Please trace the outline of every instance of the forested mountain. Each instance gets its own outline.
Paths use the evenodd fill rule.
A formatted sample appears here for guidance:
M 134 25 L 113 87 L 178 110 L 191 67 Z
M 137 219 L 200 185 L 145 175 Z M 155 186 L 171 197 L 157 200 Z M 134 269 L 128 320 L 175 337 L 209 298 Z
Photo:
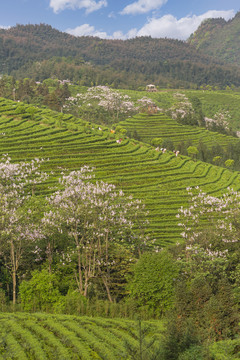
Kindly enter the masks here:
M 240 43 L 239 39 L 240 33 L 240 12 L 238 12 L 234 18 L 226 22 L 223 18 L 215 19 L 209 19 L 203 22 L 194 34 L 189 38 L 188 42 L 196 48 L 211 56 L 214 56 L 215 58 L 230 64 L 235 64 L 240 65 Z
M 120 40 L 105 40 L 94 37 L 75 37 L 57 30 L 48 25 L 41 24 L 39 25 L 18 25 L 12 28 L 0 30 L 0 72 L 10 74 L 16 77 L 31 77 L 40 81 L 51 76 L 73 80 L 78 82 L 82 85 L 109 84 L 115 87 L 129 87 L 136 88 L 144 85 L 148 82 L 154 82 L 161 87 L 196 87 L 208 84 L 224 88 L 228 85 L 240 86 L 240 68 L 227 66 L 199 51 L 185 42 L 171 39 L 153 39 L 149 37 L 141 37 L 124 41 Z

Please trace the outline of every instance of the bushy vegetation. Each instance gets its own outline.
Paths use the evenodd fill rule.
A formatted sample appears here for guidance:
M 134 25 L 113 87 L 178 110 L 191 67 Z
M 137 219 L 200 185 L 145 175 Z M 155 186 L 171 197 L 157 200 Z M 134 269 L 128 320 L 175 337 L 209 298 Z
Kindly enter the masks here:
M 133 277 L 130 283 L 129 288 L 131 296 L 139 307 L 143 308 L 154 315 L 160 317 L 170 308 L 172 308 L 174 296 L 174 289 L 175 285 L 174 283 L 178 276 L 178 267 L 173 258 L 166 252 L 162 251 L 157 253 L 144 253 L 135 265 L 133 269 Z

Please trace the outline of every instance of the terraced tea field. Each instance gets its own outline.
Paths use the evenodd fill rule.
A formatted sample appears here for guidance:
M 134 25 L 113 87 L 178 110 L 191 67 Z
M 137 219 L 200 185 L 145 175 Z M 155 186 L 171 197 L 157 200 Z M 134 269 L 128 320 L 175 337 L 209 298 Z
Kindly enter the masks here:
M 157 151 L 149 145 L 126 138 L 120 144 L 107 127 L 101 129 L 97 126 L 66 115 L 57 113 L 44 109 L 39 109 L 33 114 L 29 107 L 0 98 L 0 154 L 8 153 L 13 161 L 30 160 L 37 157 L 49 160 L 44 163 L 42 168 L 50 174 L 48 181 L 42 186 L 37 188 L 37 194 L 45 195 L 52 191 L 51 187 L 55 185 L 63 169 L 69 170 L 76 170 L 85 164 L 96 167 L 96 178 L 114 184 L 123 190 L 126 194 L 130 194 L 144 201 L 149 212 L 146 216 L 150 222 L 147 231 L 151 239 L 156 239 L 157 245 L 164 246 L 177 241 L 181 238 L 176 216 L 179 206 L 186 206 L 188 201 L 186 188 L 190 186 L 199 186 L 209 193 L 217 195 L 225 191 L 228 186 L 232 187 L 236 190 L 240 190 L 240 173 L 231 171 L 205 163 L 193 161 L 189 158 L 181 155 L 177 157 L 171 152 L 162 153 Z M 142 121 L 152 121 L 153 117 L 148 118 L 140 114 L 135 120 L 139 118 Z M 223 140 L 227 143 L 227 137 L 222 136 Z M 183 131 L 179 136 L 183 140 Z M 212 136 L 209 132 L 209 142 Z
M 154 93 L 139 92 L 141 91 L 125 90 L 121 92 L 127 93 L 131 98 L 136 101 L 142 97 L 142 96 L 146 96 L 150 98 L 162 109 L 166 110 L 170 109 L 173 105 L 177 105 L 177 103 L 182 101 L 180 97 L 180 99 L 175 95 L 180 93 L 186 96 L 191 101 L 192 98 L 198 98 L 201 103 L 204 116 L 212 119 L 217 112 L 227 111 L 231 117 L 228 120 L 231 128 L 236 131 L 240 131 L 240 110 L 239 106 L 240 100 L 240 93 L 236 91 L 226 91 L 222 90 L 220 91 L 198 90 L 179 90 L 163 89 L 159 91 Z M 78 90 L 82 92 L 82 89 Z
M 230 116 L 229 122 L 231 127 L 235 130 L 240 131 L 240 106 L 239 108 L 240 100 L 240 93 L 232 91 L 198 91 L 188 90 L 190 91 L 185 90 L 184 92 L 187 97 L 192 97 L 190 96 L 198 97 L 202 104 L 202 108 L 204 115 L 211 118 L 219 111 L 225 110 L 229 112 Z
M 30 314 L 18 313 L 12 314 L 0 313 L 0 359 L 30 360 L 45 360 L 49 359 L 54 360 L 75 360 L 79 359 L 86 360 L 95 359 L 114 360 L 127 359 L 127 354 L 124 345 L 126 341 L 137 349 L 139 348 L 136 326 L 135 322 L 128 320 L 81 317 L 65 315 Z M 163 328 L 161 321 L 144 322 L 149 328 L 150 332 L 148 337 L 151 339 L 153 335 L 156 339 L 160 339 Z
M 133 133 L 135 129 L 143 142 L 150 143 L 153 138 L 159 137 L 163 139 L 171 139 L 176 147 L 182 141 L 186 143 L 189 141 L 191 141 L 193 145 L 197 146 L 200 140 L 209 147 L 217 143 L 223 147 L 226 147 L 229 143 L 233 143 L 239 140 L 234 137 L 232 137 L 215 132 L 211 132 L 204 128 L 189 126 L 180 124 L 175 120 L 162 113 L 150 116 L 146 114 L 138 114 L 132 117 L 125 120 L 120 123 L 124 128 Z

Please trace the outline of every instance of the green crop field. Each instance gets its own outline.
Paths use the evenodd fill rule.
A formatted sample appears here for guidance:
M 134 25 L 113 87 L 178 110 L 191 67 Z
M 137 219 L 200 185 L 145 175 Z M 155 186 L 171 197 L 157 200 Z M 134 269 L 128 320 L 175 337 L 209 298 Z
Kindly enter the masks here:
M 147 217 L 149 221 L 147 232 L 151 239 L 156 239 L 156 243 L 160 246 L 165 246 L 181 239 L 180 232 L 176 215 L 180 206 L 186 206 L 188 201 L 186 187 L 199 186 L 208 193 L 219 195 L 229 187 L 233 187 L 236 191 L 240 189 L 240 172 L 232 172 L 226 169 L 201 162 L 195 162 L 185 156 L 176 156 L 171 152 L 162 153 L 157 151 L 149 145 L 126 138 L 119 144 L 108 128 L 104 127 L 99 131 L 99 127 L 68 115 L 61 114 L 44 109 L 39 109 L 32 116 L 27 106 L 4 99 L 0 99 L 0 154 L 7 154 L 16 162 L 30 160 L 37 157 L 46 159 L 42 167 L 50 175 L 46 183 L 37 188 L 37 194 L 46 195 L 51 192 L 63 170 L 69 171 L 78 169 L 85 164 L 95 167 L 96 178 L 114 184 L 128 194 L 132 194 L 134 198 L 140 198 L 145 204 L 148 211 Z M 144 115 L 139 115 L 128 121 L 139 121 L 144 122 L 160 119 L 167 130 L 166 122 L 172 122 L 161 115 L 148 118 Z M 218 134 L 204 131 L 198 134 L 206 133 L 210 142 L 212 136 L 218 136 Z M 219 135 L 223 140 L 227 144 L 227 137 Z M 179 137 L 183 138 L 183 132 Z
M 163 139 L 171 139 L 176 146 L 182 142 L 186 142 L 191 141 L 193 145 L 197 146 L 200 141 L 205 144 L 209 147 L 217 143 L 225 148 L 230 142 L 231 144 L 239 140 L 233 137 L 217 133 L 218 132 L 212 132 L 204 128 L 189 126 L 180 124 L 175 120 L 171 118 L 164 114 L 149 115 L 145 114 L 138 114 L 119 123 L 125 128 L 132 133 L 135 129 L 143 142 L 150 143 L 153 138 L 159 137 Z
M 24 360 L 28 359 L 37 360 L 45 360 L 49 359 L 54 360 L 75 360 L 79 359 L 86 360 L 91 359 L 118 360 L 127 358 L 126 350 L 124 345 L 126 341 L 133 346 L 138 347 L 138 337 L 136 325 L 134 321 L 118 319 L 109 319 L 71 316 L 67 315 L 33 314 L 19 313 L 12 314 L 7 313 L 0 313 L 0 359 L 9 359 Z M 161 333 L 163 329 L 163 323 L 160 321 L 146 321 L 141 325 L 149 327 L 149 340 L 153 337 L 157 340 L 161 338 Z
M 165 111 L 170 109 L 173 105 L 177 105 L 177 104 L 181 99 L 178 100 L 175 95 L 180 93 L 185 95 L 191 102 L 191 98 L 196 97 L 201 101 L 202 109 L 204 116 L 209 118 L 213 118 L 216 113 L 220 111 L 228 111 L 230 116 L 229 121 L 230 127 L 236 131 L 240 131 L 240 110 L 239 106 L 240 100 L 240 93 L 235 91 L 228 91 L 192 90 L 183 90 L 185 89 L 177 90 L 166 90 L 162 89 L 157 92 L 153 93 L 128 90 L 122 91 L 127 94 L 135 101 L 136 101 L 142 97 L 145 96 L 152 99 L 159 107 Z M 80 88 L 79 91 L 83 91 Z
M 219 111 L 228 111 L 230 115 L 230 119 L 229 122 L 231 126 L 234 130 L 240 130 L 240 110 L 239 106 L 240 102 L 240 93 L 232 91 L 194 91 L 184 91 L 187 97 L 191 96 L 195 96 L 199 98 L 202 104 L 203 113 L 208 117 L 212 117 Z

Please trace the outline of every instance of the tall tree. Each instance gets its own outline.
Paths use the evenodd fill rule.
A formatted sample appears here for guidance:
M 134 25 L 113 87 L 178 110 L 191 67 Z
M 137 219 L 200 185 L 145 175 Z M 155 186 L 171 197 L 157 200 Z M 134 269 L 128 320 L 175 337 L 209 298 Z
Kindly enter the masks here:
M 43 236 L 32 221 L 31 216 L 31 209 L 27 207 L 30 196 L 29 189 L 34 183 L 43 181 L 47 176 L 44 172 L 39 172 L 39 168 L 41 161 L 37 159 L 29 163 L 24 162 L 16 164 L 11 163 L 9 157 L 4 157 L 0 165 L 0 188 L 1 192 L 0 203 L 0 213 L 1 217 L 0 232 L 0 254 L 4 261 L 4 263 L 10 272 L 12 277 L 13 291 L 13 305 L 16 301 L 17 275 L 24 251 L 28 248 L 30 244 L 34 245 L 35 240 Z
M 93 169 L 86 166 L 77 171 L 74 171 L 59 180 L 64 190 L 59 190 L 49 198 L 49 202 L 53 209 L 45 214 L 43 222 L 48 229 L 52 227 L 53 232 L 57 229 L 61 233 L 66 231 L 77 256 L 77 270 L 75 274 L 78 287 L 81 294 L 87 296 L 88 287 L 91 278 L 100 277 L 106 289 L 109 301 L 113 301 L 110 291 L 111 269 L 113 258 L 112 260 L 109 252 L 111 244 L 115 242 L 125 242 L 130 246 L 134 245 L 136 238 L 132 235 L 134 225 L 133 220 L 143 211 L 144 207 L 140 201 L 131 199 L 133 197 L 126 197 L 122 191 L 117 191 L 114 185 L 101 182 L 95 182 L 90 181 L 93 177 Z

